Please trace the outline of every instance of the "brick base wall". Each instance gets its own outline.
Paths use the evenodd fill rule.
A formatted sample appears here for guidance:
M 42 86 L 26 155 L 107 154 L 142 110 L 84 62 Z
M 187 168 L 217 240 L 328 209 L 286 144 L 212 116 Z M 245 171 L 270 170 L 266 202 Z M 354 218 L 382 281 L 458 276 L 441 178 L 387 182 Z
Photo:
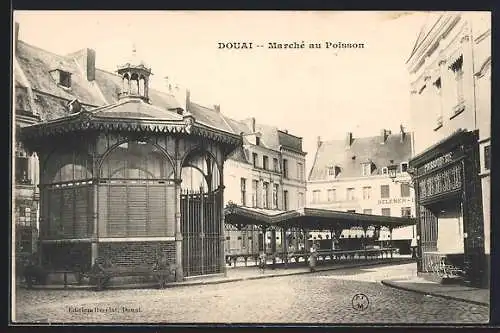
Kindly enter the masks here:
M 98 243 L 98 256 L 111 260 L 112 263 L 118 266 L 127 266 L 129 267 L 147 265 L 153 265 L 155 261 L 157 251 L 161 251 L 166 255 L 169 262 L 175 264 L 175 241 L 145 241 L 135 242 L 132 241 L 128 242 L 114 242 Z

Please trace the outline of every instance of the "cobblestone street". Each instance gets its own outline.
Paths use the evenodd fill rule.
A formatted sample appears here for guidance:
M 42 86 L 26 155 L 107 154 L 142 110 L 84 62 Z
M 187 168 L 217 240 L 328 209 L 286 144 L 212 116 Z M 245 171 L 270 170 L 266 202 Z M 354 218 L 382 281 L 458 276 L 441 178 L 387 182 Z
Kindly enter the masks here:
M 55 323 L 68 322 L 113 322 L 188 323 L 382 323 L 486 323 L 489 315 L 487 307 L 422 295 L 383 286 L 378 280 L 391 276 L 400 275 L 413 264 L 387 267 L 349 269 L 311 274 L 235 282 L 213 285 L 180 287 L 161 290 L 147 289 L 125 290 L 113 290 L 98 292 L 79 290 L 17 290 L 17 322 L 31 322 L 35 321 Z M 352 297 L 359 293 L 365 294 L 369 300 L 368 308 L 363 311 L 352 308 Z

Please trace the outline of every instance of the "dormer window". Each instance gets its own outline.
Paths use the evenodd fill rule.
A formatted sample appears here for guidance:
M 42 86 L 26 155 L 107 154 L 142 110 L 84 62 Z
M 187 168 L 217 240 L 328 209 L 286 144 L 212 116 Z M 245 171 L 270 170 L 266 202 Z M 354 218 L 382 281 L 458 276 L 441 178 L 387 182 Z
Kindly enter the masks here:
M 401 172 L 407 172 L 408 168 L 408 162 L 402 162 L 401 165 Z
M 260 144 L 260 137 L 257 136 L 256 139 L 256 145 L 259 146 Z
M 340 173 L 341 169 L 339 166 L 328 166 L 327 169 L 327 174 L 329 178 L 333 178 L 337 177 Z
M 63 70 L 61 69 L 56 69 L 50 72 L 53 78 L 59 86 L 66 88 L 71 88 L 71 73 Z
M 382 170 L 382 174 L 384 175 L 388 174 L 388 168 L 387 167 L 383 167 Z
M 372 163 L 370 162 L 366 163 L 362 163 L 361 165 L 362 169 L 362 176 L 370 176 L 372 172 Z

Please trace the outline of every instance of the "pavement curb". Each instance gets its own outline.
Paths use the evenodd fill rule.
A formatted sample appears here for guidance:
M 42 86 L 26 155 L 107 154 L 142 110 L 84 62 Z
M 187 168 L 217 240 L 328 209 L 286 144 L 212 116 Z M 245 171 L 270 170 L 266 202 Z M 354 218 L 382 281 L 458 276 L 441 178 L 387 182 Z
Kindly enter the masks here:
M 400 285 L 387 280 L 382 280 L 381 283 L 386 286 L 393 288 L 402 290 L 416 293 L 426 295 L 430 295 L 436 297 L 440 297 L 445 299 L 459 301 L 476 305 L 485 306 L 489 306 L 491 304 L 478 301 L 470 300 L 458 297 L 447 295 L 440 294 L 438 293 L 425 291 L 403 286 Z
M 166 285 L 164 289 L 171 288 L 191 286 L 210 285 L 253 280 L 287 276 L 308 274 L 312 274 L 327 271 L 339 270 L 382 265 L 396 265 L 414 262 L 412 259 L 403 259 L 395 261 L 386 262 L 362 263 L 350 266 L 343 266 L 324 268 L 321 267 L 314 272 L 310 272 L 309 270 L 297 272 L 293 272 L 281 274 L 258 275 L 254 276 L 234 278 L 230 278 L 222 280 L 204 281 L 199 281 L 175 282 Z M 81 285 L 79 286 L 69 286 L 65 289 L 64 286 L 49 286 L 45 287 L 37 286 L 30 290 L 92 290 L 96 287 L 89 285 Z M 140 284 L 134 284 L 110 286 L 105 290 L 141 289 L 149 288 L 153 288 L 157 285 L 153 283 L 146 283 Z

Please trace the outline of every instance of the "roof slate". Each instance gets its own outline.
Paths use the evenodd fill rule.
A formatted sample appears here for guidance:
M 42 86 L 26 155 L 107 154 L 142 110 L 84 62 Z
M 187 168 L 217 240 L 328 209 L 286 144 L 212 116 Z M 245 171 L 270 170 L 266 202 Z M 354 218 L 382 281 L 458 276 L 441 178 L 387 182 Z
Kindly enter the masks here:
M 373 174 L 381 174 L 382 168 L 393 164 L 400 165 L 400 163 L 409 161 L 411 154 L 411 144 L 412 138 L 411 133 L 406 133 L 403 143 L 399 133 L 397 134 L 390 134 L 387 138 L 385 143 L 381 145 L 381 136 L 376 136 L 360 138 L 354 138 L 350 148 L 346 149 L 346 142 L 343 140 L 322 141 L 316 153 L 315 160 L 309 176 L 309 180 L 324 180 L 328 179 L 327 170 L 328 166 L 336 166 L 340 167 L 340 174 L 335 178 L 358 177 L 362 176 L 362 163 L 373 162 L 375 169 Z
M 139 104 L 131 103 L 119 103 L 119 94 L 121 90 L 122 83 L 120 75 L 96 68 L 94 81 L 88 81 L 86 74 L 79 64 L 80 51 L 64 56 L 53 53 L 28 44 L 19 40 L 16 52 L 17 63 L 15 61 L 16 86 L 22 87 L 26 86 L 21 79 L 23 73 L 34 93 L 36 106 L 42 120 L 48 121 L 69 115 L 66 105 L 71 100 L 78 99 L 83 106 L 90 110 L 95 108 L 98 115 L 105 117 L 151 118 L 164 119 L 183 119 L 174 111 L 169 111 L 181 106 L 172 94 L 167 93 L 149 88 L 149 104 L 143 102 Z M 232 132 L 221 113 L 191 102 L 190 110 L 197 122 L 215 129 Z M 71 72 L 71 89 L 61 87 L 53 78 L 50 72 L 55 69 Z M 16 89 L 18 107 L 28 111 L 26 104 L 27 98 L 27 91 Z M 114 108 L 106 108 L 112 104 L 116 104 Z

